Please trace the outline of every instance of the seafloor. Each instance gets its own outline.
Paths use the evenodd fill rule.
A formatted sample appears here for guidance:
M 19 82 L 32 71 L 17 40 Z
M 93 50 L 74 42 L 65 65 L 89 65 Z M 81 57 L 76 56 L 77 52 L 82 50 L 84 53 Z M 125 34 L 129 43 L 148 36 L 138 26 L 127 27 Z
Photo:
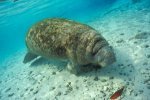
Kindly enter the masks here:
M 1 66 L 3 66 L 6 68 L 0 70 L 0 100 L 109 100 L 110 96 L 116 91 L 124 86 L 126 87 L 123 93 L 119 99 L 124 100 L 149 100 L 150 92 L 150 8 L 143 8 L 139 2 L 131 6 L 126 4 L 121 6 L 115 7 L 110 10 L 99 18 L 88 23 L 88 24 L 96 29 L 102 33 L 102 34 L 114 48 L 116 54 L 117 62 L 110 66 L 98 70 L 94 70 L 89 72 L 85 72 L 78 76 L 71 74 L 65 69 L 67 63 L 62 63 L 51 61 L 45 60 L 47 59 L 40 58 L 30 64 L 23 64 L 22 62 L 26 52 L 24 49 L 9 57 Z

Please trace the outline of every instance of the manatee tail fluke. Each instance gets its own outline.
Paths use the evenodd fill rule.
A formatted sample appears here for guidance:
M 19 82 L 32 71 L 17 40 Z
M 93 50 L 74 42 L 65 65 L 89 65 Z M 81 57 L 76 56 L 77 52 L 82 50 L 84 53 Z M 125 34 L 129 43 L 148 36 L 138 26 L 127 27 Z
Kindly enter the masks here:
M 25 56 L 23 62 L 23 63 L 27 63 L 33 60 L 38 57 L 38 56 L 32 53 L 28 52 Z

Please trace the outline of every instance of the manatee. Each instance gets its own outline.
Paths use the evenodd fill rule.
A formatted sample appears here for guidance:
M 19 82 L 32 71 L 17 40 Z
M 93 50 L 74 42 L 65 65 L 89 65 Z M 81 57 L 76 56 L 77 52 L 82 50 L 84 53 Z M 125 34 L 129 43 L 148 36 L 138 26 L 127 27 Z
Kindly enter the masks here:
M 115 55 L 113 49 L 100 33 L 93 28 L 85 24 L 80 23 L 72 20 L 61 18 L 47 18 L 37 23 L 30 28 L 26 36 L 26 44 L 28 51 L 28 52 L 25 57 L 23 63 L 27 63 L 33 60 L 39 56 L 49 59 L 55 59 L 64 60 L 68 62 L 67 69 L 72 73 L 77 74 L 81 72 L 81 67 L 89 64 L 96 65 L 103 67 L 110 65 L 116 61 Z

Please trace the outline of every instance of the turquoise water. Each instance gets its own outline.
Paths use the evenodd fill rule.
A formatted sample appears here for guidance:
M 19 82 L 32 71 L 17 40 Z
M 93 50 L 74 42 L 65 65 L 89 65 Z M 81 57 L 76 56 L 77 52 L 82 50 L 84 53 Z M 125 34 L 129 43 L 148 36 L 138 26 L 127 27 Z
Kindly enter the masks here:
M 24 43 L 25 35 L 28 29 L 36 22 L 45 18 L 56 17 L 68 18 L 71 19 L 85 23 L 89 22 L 91 20 L 95 20 L 93 19 L 97 16 L 95 15 L 100 12 L 103 8 L 108 6 L 114 3 L 116 1 L 114 0 L 88 0 L 66 0 L 68 1 L 60 0 L 42 0 L 44 1 L 38 0 L 29 0 L 31 1 L 25 0 L 19 0 L 15 2 L 12 1 L 14 0 L 5 0 L 0 2 L 0 41 L 1 45 L 0 52 L 1 50 L 0 55 L 3 57 L 7 56 L 14 52 L 15 52 L 21 48 L 23 48 L 25 47 Z
M 124 92 L 120 95 L 119 100 L 149 100 L 150 90 L 150 0 L 0 0 L 0 100 L 109 100 L 113 93 L 120 89 L 124 87 Z M 91 70 L 86 72 L 81 73 L 81 75 L 77 76 L 71 73 L 66 69 L 67 63 L 48 60 L 43 58 L 39 58 L 34 61 L 30 63 L 24 64 L 23 60 L 26 53 L 25 36 L 30 27 L 37 22 L 46 18 L 65 18 L 89 25 L 94 28 L 104 36 L 104 37 L 113 48 L 116 55 L 116 61 L 111 65 L 104 68 Z M 93 67 L 91 64 L 89 68 Z

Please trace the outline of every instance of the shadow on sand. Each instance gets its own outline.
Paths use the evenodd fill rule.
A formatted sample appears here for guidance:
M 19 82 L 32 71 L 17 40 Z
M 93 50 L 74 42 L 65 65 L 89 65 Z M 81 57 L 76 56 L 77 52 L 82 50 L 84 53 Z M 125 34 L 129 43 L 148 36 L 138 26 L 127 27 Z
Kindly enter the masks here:
M 39 58 L 33 61 L 30 65 L 30 67 L 41 67 L 42 66 L 43 68 L 43 65 L 49 65 L 50 68 L 52 64 L 53 65 L 58 69 L 61 69 L 59 68 L 63 69 L 67 64 L 66 62 L 54 60 L 53 59 L 51 60 L 46 59 L 42 57 Z

